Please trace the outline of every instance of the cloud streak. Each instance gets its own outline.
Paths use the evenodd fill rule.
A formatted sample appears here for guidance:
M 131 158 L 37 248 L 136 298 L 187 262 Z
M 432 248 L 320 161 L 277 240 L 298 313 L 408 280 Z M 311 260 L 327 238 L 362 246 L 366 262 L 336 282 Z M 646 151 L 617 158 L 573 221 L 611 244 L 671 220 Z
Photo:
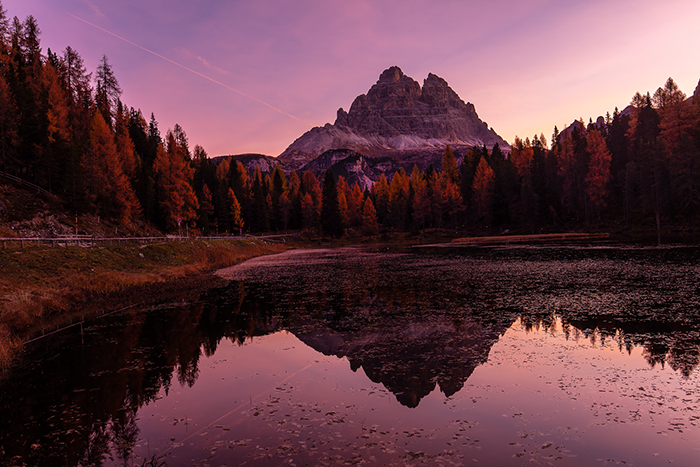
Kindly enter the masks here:
M 97 6 L 89 0 L 83 0 L 83 3 L 87 5 L 98 17 L 105 18 L 105 16 Z
M 285 112 L 275 107 L 268 103 L 225 84 L 210 77 L 196 71 L 177 62 L 131 41 L 90 22 L 74 15 L 68 13 L 68 15 L 76 19 L 104 32 L 129 44 L 153 55 L 194 74 L 209 81 L 241 95 L 269 108 L 274 111 L 279 113 L 294 120 L 301 121 L 298 117 Z
M 200 62 L 206 67 L 212 70 L 225 75 L 231 74 L 229 72 L 210 63 L 202 57 L 194 54 L 183 48 L 181 51 L 184 55 L 190 58 L 194 58 Z

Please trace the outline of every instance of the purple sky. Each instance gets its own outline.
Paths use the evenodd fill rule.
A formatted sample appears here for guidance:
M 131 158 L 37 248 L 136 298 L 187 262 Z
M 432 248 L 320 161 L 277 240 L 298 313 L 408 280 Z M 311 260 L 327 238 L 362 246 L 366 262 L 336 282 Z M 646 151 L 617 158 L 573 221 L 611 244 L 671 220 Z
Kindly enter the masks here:
M 581 116 L 585 121 L 626 106 L 635 92 L 652 92 L 672 76 L 686 94 L 692 94 L 700 78 L 700 3 L 696 0 L 586 0 L 412 1 L 326 1 L 137 0 L 0 0 L 10 17 L 35 15 L 42 30 L 42 49 L 61 53 L 68 44 L 81 54 L 89 71 L 94 71 L 102 54 L 107 56 L 123 89 L 123 103 L 141 109 L 148 120 L 153 111 L 163 134 L 177 122 L 186 130 L 192 147 L 200 143 L 211 156 L 255 152 L 277 156 L 308 128 L 334 122 L 338 107 L 348 110 L 355 96 L 366 92 L 384 69 L 395 64 L 421 84 L 430 71 L 445 79 L 464 101 L 474 102 L 478 115 L 508 141 L 542 133 L 549 139 L 555 124 L 561 129 Z

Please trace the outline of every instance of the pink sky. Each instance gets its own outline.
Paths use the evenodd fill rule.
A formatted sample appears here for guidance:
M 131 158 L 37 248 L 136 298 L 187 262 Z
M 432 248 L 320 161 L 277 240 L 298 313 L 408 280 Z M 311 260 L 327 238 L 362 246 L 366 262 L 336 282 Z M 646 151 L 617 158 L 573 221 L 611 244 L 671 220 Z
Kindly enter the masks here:
M 430 71 L 445 79 L 464 101 L 474 102 L 478 115 L 507 140 L 542 133 L 549 139 L 556 124 L 560 129 L 579 117 L 587 120 L 626 106 L 635 92 L 652 92 L 672 76 L 686 94 L 692 94 L 700 78 L 699 2 L 695 0 L 640 1 L 624 0 L 440 1 L 332 1 L 118 0 L 0 0 L 10 17 L 34 15 L 42 31 L 41 46 L 60 54 L 68 44 L 81 54 L 89 71 L 94 71 L 102 54 L 107 56 L 123 89 L 123 103 L 141 109 L 148 119 L 153 111 L 163 133 L 177 122 L 187 131 L 191 146 L 201 144 L 211 156 L 252 152 L 276 156 L 309 128 L 334 122 L 338 107 L 348 110 L 354 98 L 368 90 L 384 69 L 395 64 L 421 84 Z

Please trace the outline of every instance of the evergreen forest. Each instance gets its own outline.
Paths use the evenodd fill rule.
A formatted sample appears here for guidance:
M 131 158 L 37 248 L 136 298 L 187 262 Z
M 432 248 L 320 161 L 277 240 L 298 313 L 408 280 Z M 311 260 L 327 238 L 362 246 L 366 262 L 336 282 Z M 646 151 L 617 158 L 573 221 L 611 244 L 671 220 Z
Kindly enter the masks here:
M 204 234 L 300 230 L 336 237 L 347 234 L 372 235 L 388 231 L 417 231 L 428 228 L 458 229 L 468 233 L 494 234 L 506 231 L 528 233 L 601 229 L 675 229 L 693 240 L 700 204 L 700 85 L 689 98 L 671 78 L 653 93 L 635 93 L 628 108 L 585 123 L 580 119 L 560 132 L 555 126 L 550 144 L 542 134 L 522 140 L 516 137 L 508 153 L 500 148 L 473 148 L 457 155 L 446 146 L 441 166 L 383 175 L 367 190 L 328 171 L 320 178 L 310 171 L 286 173 L 279 164 L 270 174 L 246 169 L 241 162 L 228 157 L 215 164 L 200 145 L 190 146 L 185 130 L 177 124 L 163 135 L 152 112 L 147 119 L 140 109 L 123 104 L 118 79 L 105 55 L 91 73 L 77 51 L 68 46 L 62 52 L 42 51 L 39 26 L 34 17 L 10 19 L 0 3 L 0 163 L 2 172 L 30 181 L 55 194 L 70 211 L 100 215 L 121 224 L 146 223 L 165 231 L 176 231 L 180 220 L 193 231 Z

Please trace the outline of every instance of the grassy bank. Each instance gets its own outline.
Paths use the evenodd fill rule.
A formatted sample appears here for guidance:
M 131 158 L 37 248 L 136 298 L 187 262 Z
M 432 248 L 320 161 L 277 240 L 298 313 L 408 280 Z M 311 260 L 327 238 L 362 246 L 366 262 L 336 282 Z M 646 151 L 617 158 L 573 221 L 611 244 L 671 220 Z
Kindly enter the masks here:
M 0 250 L 0 347 L 0 367 L 8 365 L 26 338 L 49 325 L 54 326 L 69 320 L 83 305 L 111 295 L 117 297 L 136 291 L 140 293 L 156 284 L 171 283 L 235 264 L 256 256 L 284 251 L 286 246 L 242 239 L 161 243 L 157 244 L 82 248 L 78 247 L 36 247 Z

